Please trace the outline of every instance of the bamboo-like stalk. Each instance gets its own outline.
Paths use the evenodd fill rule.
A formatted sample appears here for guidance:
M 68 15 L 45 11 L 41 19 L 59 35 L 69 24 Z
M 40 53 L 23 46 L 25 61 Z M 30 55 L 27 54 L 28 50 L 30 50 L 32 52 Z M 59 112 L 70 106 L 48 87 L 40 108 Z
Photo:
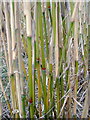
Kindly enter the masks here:
M 78 8 L 76 11 L 75 24 L 74 28 L 75 26 L 74 33 L 74 53 L 75 67 L 75 78 L 74 76 L 75 83 L 74 94 L 74 98 L 77 99 L 77 94 L 78 80 L 78 74 L 77 76 L 78 72 L 78 23 L 79 25 L 78 20 Z M 76 102 L 74 102 L 74 115 L 76 115 Z
M 37 49 L 36 54 L 36 63 L 37 69 L 38 79 L 37 77 L 38 81 L 38 95 L 39 109 L 39 116 L 41 116 L 41 98 L 42 94 L 41 90 L 41 86 L 40 79 L 41 81 L 40 74 L 40 62 L 39 49 L 39 34 L 38 36 L 39 31 L 38 30 L 39 24 L 38 20 L 39 22 L 38 11 L 38 3 L 36 3 L 36 51 Z
M 53 33 L 54 37 L 53 35 L 54 43 L 55 44 L 56 40 L 55 42 L 56 34 L 56 18 L 55 13 L 56 15 L 56 9 L 55 11 L 56 7 L 56 3 L 52 2 L 52 19 L 53 17 L 52 21 Z
M 49 85 L 50 85 L 50 90 L 49 92 L 48 90 L 49 94 L 48 99 L 50 96 L 50 109 L 54 104 L 54 97 L 53 84 L 53 71 L 52 73 L 53 69 L 53 54 L 54 40 L 52 35 L 52 38 L 50 38 L 50 35 L 48 39 L 51 39 L 49 45 L 49 75 L 48 79 L 49 77 L 48 84 Z M 52 25 L 52 17 L 51 13 L 52 9 L 51 8 L 50 3 L 47 4 L 49 11 L 51 23 L 51 27 Z M 53 30 L 51 34 L 53 35 Z M 52 116 L 52 112 L 51 110 L 51 114 Z M 48 87 L 49 87 L 49 86 L 48 86 Z
M 36 36 L 35 38 L 34 34 L 32 34 L 33 38 L 33 42 L 32 43 L 33 48 L 32 55 L 33 53 L 32 60 L 33 58 L 32 64 L 34 64 L 33 71 L 33 80 L 34 88 L 33 92 L 34 98 L 34 109 L 35 107 L 36 100 L 35 97 L 35 89 L 36 85 L 35 87 L 36 77 L 36 68 L 35 70 L 36 66 L 36 51 L 35 53 L 36 49 Z M 33 15 L 34 19 L 32 29 L 35 29 L 36 26 L 35 25 L 36 11 L 35 13 L 36 9 L 36 5 L 35 3 L 34 12 L 34 17 Z M 35 108 L 34 111 L 36 110 Z
M 56 37 L 55 50 L 55 59 L 56 67 L 55 65 L 56 69 L 55 72 L 56 70 L 56 79 L 58 77 L 59 73 L 59 67 L 58 69 L 59 63 L 59 3 L 56 3 Z
M 27 38 L 28 52 L 28 69 L 29 77 L 28 84 L 29 90 L 30 104 L 30 117 L 33 118 L 34 116 L 34 110 L 33 106 L 34 104 L 33 103 L 34 97 L 33 93 L 34 87 L 32 79 L 32 37 L 31 24 L 31 14 L 30 7 L 30 3 L 27 3 L 26 1 L 26 7 L 25 5 L 26 13 L 26 26 Z
M 25 96 L 23 90 L 24 87 L 23 78 L 22 63 L 22 59 L 21 52 L 21 44 L 20 39 L 21 41 L 20 36 L 20 26 L 19 19 L 20 21 L 19 17 L 20 15 L 19 10 L 20 12 L 19 6 L 20 8 L 19 3 L 15 3 L 15 26 L 17 39 L 17 43 L 18 53 L 18 62 L 19 66 L 20 78 L 20 89 L 21 87 L 20 98 L 21 104 L 20 105 L 21 109 L 21 113 L 24 118 L 25 118 L 26 115 L 25 110 L 25 98 L 24 100 Z M 23 104 L 23 111 L 22 108 L 22 102 Z M 22 96 L 22 101 L 21 99 Z
M 41 24 L 39 30 L 39 38 L 40 36 L 39 40 L 40 38 L 41 49 L 41 53 L 42 67 L 42 76 L 43 74 L 42 81 L 43 92 L 44 98 L 44 107 L 45 113 L 46 113 L 48 109 L 47 102 L 47 98 L 46 85 L 46 68 L 45 59 L 44 46 L 43 33 L 43 31 L 42 26 L 43 28 L 42 23 L 42 14 L 41 3 L 38 3 L 39 19 L 39 24 Z
M 59 74 L 59 4 L 57 1 L 56 6 L 56 34 L 55 47 L 55 74 L 56 80 L 58 78 Z M 57 92 L 56 90 L 57 94 L 57 101 L 59 101 L 60 97 L 60 88 L 58 84 L 57 87 Z M 60 111 L 60 102 L 57 102 L 57 117 L 59 115 Z M 59 84 L 59 83 L 60 82 L 56 83 Z
M 7 5 L 7 3 L 4 3 L 5 16 L 6 20 L 6 32 L 7 36 L 8 48 L 8 52 L 9 66 L 9 72 L 10 70 L 9 74 L 13 73 L 12 72 L 12 57 L 11 50 L 11 46 L 10 42 L 11 44 L 11 39 L 10 28 L 10 24 L 9 17 L 9 13 Z
M 15 93 L 15 86 L 14 87 L 13 84 L 15 85 L 15 81 L 14 83 L 13 83 L 11 78 L 10 75 L 11 77 L 13 72 L 12 65 L 12 52 L 11 48 L 12 50 L 11 44 L 11 40 L 10 27 L 10 21 L 9 16 L 10 18 L 9 13 L 7 3 L 4 2 L 4 8 L 6 23 L 6 30 L 7 38 L 8 50 L 8 54 L 9 68 L 9 73 L 8 73 L 11 86 L 13 86 L 13 89 L 12 87 L 11 92 L 12 106 L 14 110 L 16 107 L 15 103 L 16 105 L 15 97 L 16 99 L 15 94 L 12 93 Z
M 16 6 L 12 4 L 12 1 L 10 4 L 10 10 L 11 24 L 11 30 L 12 44 L 12 57 L 13 65 L 13 69 L 15 73 L 13 74 L 15 74 L 16 84 L 17 97 L 18 101 L 18 105 L 20 114 L 20 119 L 22 116 L 22 109 L 21 94 L 21 89 L 23 89 L 19 87 L 21 87 L 21 83 L 20 85 L 18 84 L 22 81 L 19 80 L 19 78 L 18 68 L 17 63 L 18 65 L 17 61 L 18 59 L 16 55 L 17 55 L 17 48 L 18 42 L 16 40 L 20 38 L 18 38 L 19 36 L 19 30 L 17 35 L 17 32 L 15 32 L 15 22 L 16 24 L 16 28 L 17 30 L 18 22 L 19 21 L 14 21 L 18 19 L 16 18 L 17 19 L 13 19 L 18 16 L 14 16 L 14 6 Z M 20 49 L 20 46 L 18 46 L 18 49 Z M 19 66 L 21 65 L 19 61 Z M 22 60 L 18 60 L 20 61 Z
M 19 17 L 20 15 L 19 10 L 20 12 L 19 6 L 20 8 L 19 3 L 15 3 L 15 27 L 16 31 L 17 35 L 16 33 L 17 38 L 17 42 L 18 52 L 18 58 L 19 66 L 20 78 L 21 92 L 22 95 L 23 93 L 23 78 L 22 73 L 23 75 L 22 68 L 22 62 L 21 49 L 21 45 L 20 32 L 20 23 L 19 22 L 20 18 Z
M 47 45 L 48 47 L 48 54 L 47 65 L 47 69 L 49 69 L 48 73 L 49 72 L 47 75 L 48 82 L 47 97 L 47 104 L 49 107 L 48 106 L 49 110 L 53 105 L 54 104 L 53 101 L 53 80 L 52 69 L 53 71 L 52 65 L 53 61 L 52 61 L 53 47 L 53 42 L 50 42 L 54 40 L 52 39 L 51 41 L 50 34 L 50 28 L 52 25 L 52 13 L 51 12 L 52 10 L 50 1 L 49 1 L 47 2 L 46 3 L 46 12 L 45 10 L 46 16 L 46 20 L 45 18 L 46 22 L 46 26 L 47 30 L 46 28 L 47 34 L 47 39 L 49 41 L 45 44 L 49 44 Z M 50 115 L 52 115 L 52 111 L 51 110 Z M 50 18 L 50 22 L 49 20 Z

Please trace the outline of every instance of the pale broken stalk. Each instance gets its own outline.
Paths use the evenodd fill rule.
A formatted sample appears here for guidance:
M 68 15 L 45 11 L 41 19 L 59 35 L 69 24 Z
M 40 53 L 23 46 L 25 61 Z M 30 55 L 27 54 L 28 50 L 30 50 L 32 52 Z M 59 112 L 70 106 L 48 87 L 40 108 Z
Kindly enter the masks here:
M 9 66 L 9 74 L 12 74 L 12 58 L 11 47 L 12 49 L 11 44 L 11 40 L 10 27 L 10 21 L 9 16 L 10 18 L 8 9 L 7 4 L 8 3 L 4 3 L 4 10 L 5 14 L 6 26 L 6 30 L 7 40 L 8 48 L 8 52 Z
M 71 19 L 71 22 L 74 22 L 75 20 L 75 16 L 76 18 L 77 11 L 79 4 L 78 0 L 76 0 L 75 6 L 73 12 Z
M 8 7 L 6 2 L 4 2 L 4 8 L 5 16 L 6 26 L 6 30 L 7 42 L 8 56 L 8 62 L 9 66 L 8 69 L 8 73 L 9 79 L 11 86 L 10 91 L 11 89 L 11 95 L 12 105 L 13 111 L 16 107 L 16 102 L 15 97 L 16 99 L 15 92 L 15 82 L 10 78 L 13 78 L 12 73 L 13 75 L 12 62 L 12 52 L 11 48 L 12 50 L 11 43 L 11 39 L 10 26 L 10 19 Z M 13 85 L 14 85 L 14 86 L 13 87 Z
M 18 67 L 17 63 L 18 65 L 17 61 L 18 63 L 17 52 L 17 41 L 16 40 L 18 39 L 15 32 L 15 22 L 18 22 L 13 20 L 15 20 L 13 5 L 11 1 L 10 3 L 10 13 L 11 17 L 10 15 L 11 19 L 11 30 L 12 44 L 12 56 L 13 68 L 16 80 L 16 87 L 18 102 L 18 104 L 20 117 L 22 117 L 22 108 L 21 95 L 21 91 L 20 86 L 21 88 L 20 84 L 19 75 Z
M 18 49 L 18 64 L 19 66 L 18 66 L 19 67 L 19 72 L 20 74 L 19 77 L 20 77 L 20 87 L 21 87 L 21 95 L 20 95 L 20 101 L 22 97 L 22 100 L 20 105 L 21 107 L 22 108 L 21 110 L 21 112 L 23 112 L 23 117 L 25 118 L 26 113 L 25 113 L 25 101 L 24 100 L 25 100 L 25 95 L 24 95 L 24 92 L 23 89 L 24 89 L 24 81 L 23 81 L 23 77 L 25 77 L 23 76 L 22 63 L 23 61 L 22 61 L 22 56 L 21 56 L 21 38 L 20 38 L 20 12 L 19 11 L 20 11 L 20 5 L 19 2 L 15 2 L 15 30 L 16 30 L 16 36 L 17 36 L 17 49 Z M 24 109 L 22 110 L 22 109 Z M 23 108 L 22 107 L 23 107 Z

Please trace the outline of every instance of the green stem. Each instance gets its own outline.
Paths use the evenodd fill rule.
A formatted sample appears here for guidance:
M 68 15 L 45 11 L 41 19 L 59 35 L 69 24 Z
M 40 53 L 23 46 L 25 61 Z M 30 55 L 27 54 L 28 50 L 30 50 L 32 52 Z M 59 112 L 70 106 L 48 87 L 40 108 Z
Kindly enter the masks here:
M 34 98 L 33 92 L 34 88 L 32 77 L 32 37 L 27 37 L 27 41 L 28 49 L 27 47 L 28 51 L 28 68 L 29 78 L 28 83 L 29 91 L 29 95 L 30 99 L 29 97 L 30 101 L 30 117 L 33 118 L 34 116 L 34 100 L 33 102 Z
M 44 69 L 46 69 L 45 62 L 45 58 L 44 49 L 44 45 L 43 32 L 43 28 L 42 24 L 43 26 L 42 21 L 42 13 L 41 4 L 39 1 L 38 5 L 39 19 L 39 25 L 40 25 L 39 29 L 39 33 L 41 46 L 41 53 L 42 67 L 42 75 L 43 75 L 42 79 L 42 83 L 44 86 L 43 85 L 44 89 L 43 87 L 44 92 L 43 90 L 44 100 L 44 105 L 45 113 L 46 113 L 48 108 L 46 107 L 48 107 L 47 104 L 47 99 L 46 86 L 46 73 Z

